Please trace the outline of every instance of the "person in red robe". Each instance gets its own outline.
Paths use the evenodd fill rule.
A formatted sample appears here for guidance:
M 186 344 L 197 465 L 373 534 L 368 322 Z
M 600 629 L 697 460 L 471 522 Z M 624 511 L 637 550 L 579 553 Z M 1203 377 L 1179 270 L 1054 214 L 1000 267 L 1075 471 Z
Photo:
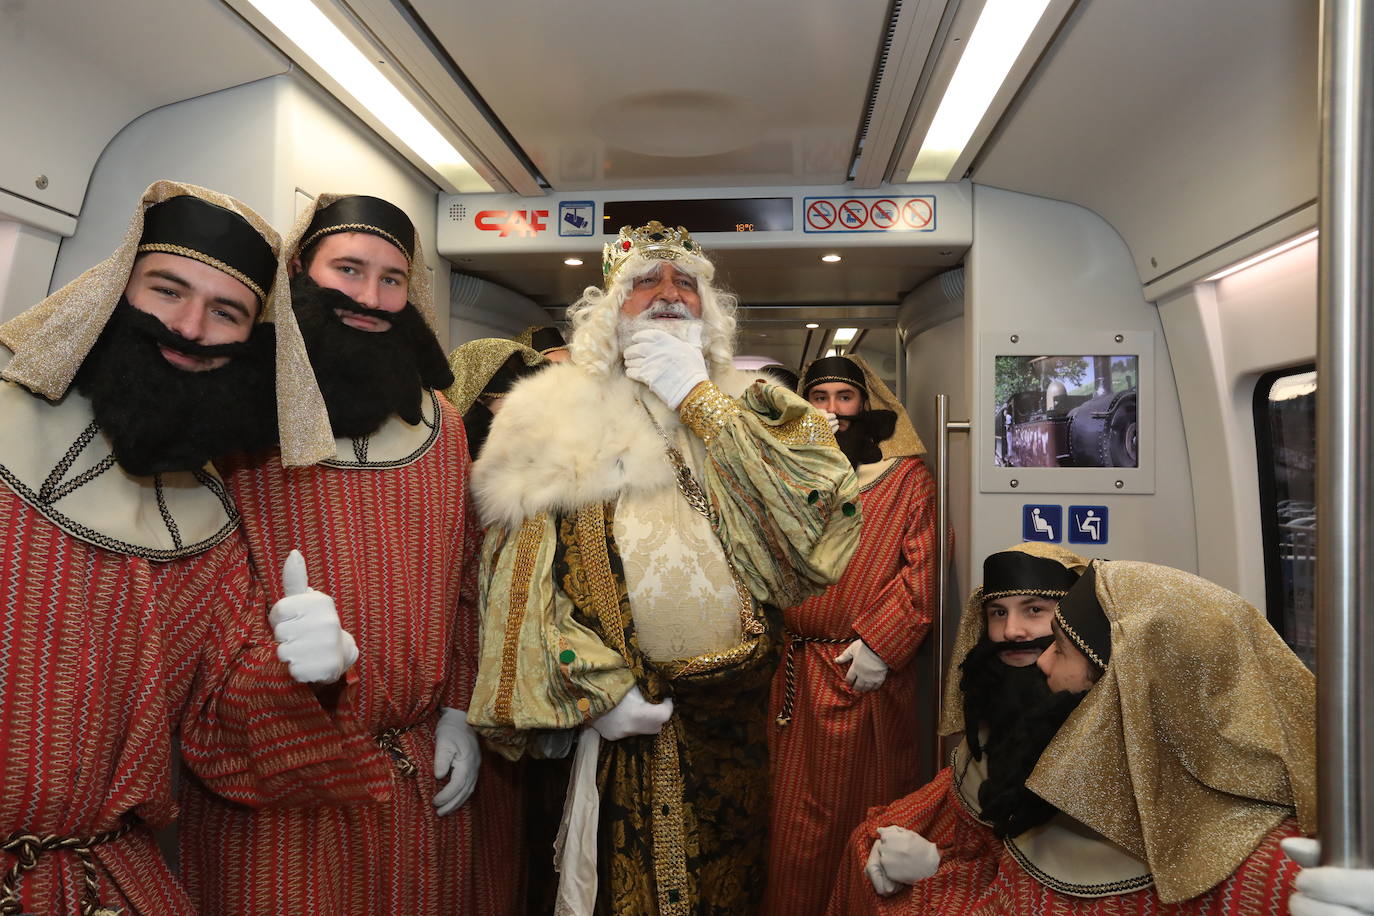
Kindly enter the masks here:
M 481 533 L 468 519 L 467 446 L 461 417 L 437 392 L 454 381 L 434 333 L 428 274 L 412 222 L 394 205 L 373 197 L 324 195 L 298 221 L 286 247 L 291 259 L 293 304 L 336 439 L 330 457 L 307 468 L 287 468 L 274 450 L 243 457 L 225 465 L 226 483 L 243 516 L 255 573 L 270 586 L 289 549 L 304 543 L 310 581 L 334 597 L 345 626 L 356 637 L 359 716 L 391 763 L 390 799 L 385 805 L 254 811 L 227 802 L 193 779 L 184 784 L 181 853 L 185 883 L 203 916 L 235 914 L 479 914 L 512 912 L 519 905 L 520 877 L 506 866 L 519 858 L 517 784 L 507 768 L 485 765 L 478 781 L 480 749 L 466 718 L 476 640 L 476 563 Z
M 820 916 L 829 897 L 834 873 L 815 862 L 838 860 L 849 833 L 869 809 L 917 787 L 920 748 L 910 740 L 910 727 L 917 714 L 917 670 L 910 662 L 928 631 L 934 610 L 936 546 L 933 481 L 921 459 L 924 449 L 899 401 L 859 357 L 817 359 L 807 369 L 799 392 L 816 408 L 834 416 L 837 441 L 858 475 L 864 523 L 858 548 L 838 584 L 784 612 L 785 654 L 771 684 L 768 734 L 771 778 L 768 884 L 762 912 Z
M 1281 842 L 1311 830 L 1315 817 L 1314 679 L 1256 610 L 1237 595 L 1190 574 L 1149 563 L 1096 561 L 1055 610 L 1053 642 L 1037 661 L 1055 700 L 1070 712 L 1038 754 L 1025 788 L 1039 803 L 1023 799 L 1017 819 L 995 818 L 979 833 L 988 810 L 954 811 L 939 802 L 933 785 L 871 817 L 853 836 L 842 876 L 848 886 L 831 901 L 832 912 L 1120 914 L 1287 914 L 1299 866 L 1285 855 Z
M 192 916 L 194 908 L 159 852 L 153 833 L 176 813 L 171 784 L 173 736 L 178 729 L 188 766 L 215 791 L 251 804 L 365 803 L 386 790 L 383 771 L 358 762 L 368 738 L 356 721 L 346 685 L 326 705 L 274 655 L 309 656 L 334 681 L 348 666 L 349 635 L 318 613 L 275 638 L 249 570 L 236 512 L 209 457 L 272 439 L 273 335 L 262 325 L 288 311 L 284 276 L 277 277 L 277 233 L 243 204 L 203 188 L 163 181 L 145 191 L 120 248 L 111 257 L 0 328 L 0 482 L 0 751 L 5 761 L 0 798 L 0 913 Z M 275 335 L 284 354 L 301 345 L 290 322 Z M 281 393 L 305 416 L 310 408 L 286 378 Z M 260 648 L 271 660 L 245 669 L 239 661 Z M 310 451 L 309 437 L 296 437 L 289 455 Z M 262 714 L 243 715 L 248 701 Z

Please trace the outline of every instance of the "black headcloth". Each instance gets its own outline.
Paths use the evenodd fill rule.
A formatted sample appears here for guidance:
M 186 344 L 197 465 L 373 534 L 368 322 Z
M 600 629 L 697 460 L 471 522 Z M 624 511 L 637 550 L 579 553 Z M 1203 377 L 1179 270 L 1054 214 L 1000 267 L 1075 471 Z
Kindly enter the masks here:
M 835 356 L 815 360 L 807 369 L 802 385 L 801 393 L 804 397 L 812 386 L 819 384 L 837 382 L 853 385 L 867 398 L 868 392 L 863 371 L 857 364 L 845 357 Z
M 413 259 L 416 233 L 413 224 L 403 211 L 387 201 L 366 195 L 355 195 L 342 198 L 317 211 L 300 244 L 298 254 L 303 253 L 325 236 L 339 232 L 362 232 L 375 235 L 390 242 L 403 252 L 408 263 Z
M 480 395 L 485 397 L 504 396 L 516 382 L 523 377 L 539 372 L 547 363 L 542 362 L 538 365 L 528 365 L 519 353 L 512 353 L 492 375 L 483 387 Z
M 1017 550 L 1010 550 L 992 554 L 984 560 L 983 601 L 1010 595 L 1034 595 L 1062 599 L 1079 578 L 1075 572 L 1052 560 Z
M 1084 653 L 1097 668 L 1105 670 L 1111 655 L 1110 625 L 1096 594 L 1096 563 L 1094 563 L 1069 590 L 1056 609 L 1056 619 L 1060 627 L 1077 648 Z
M 249 287 L 263 304 L 266 300 L 276 273 L 277 260 L 269 243 L 248 221 L 238 214 L 197 197 L 185 195 L 172 197 L 145 210 L 143 231 L 138 246 L 138 252 L 160 252 L 192 258 L 220 270 Z
M 548 326 L 535 328 L 531 334 L 530 348 L 546 356 L 551 350 L 567 349 L 567 344 L 560 330 L 555 327 Z

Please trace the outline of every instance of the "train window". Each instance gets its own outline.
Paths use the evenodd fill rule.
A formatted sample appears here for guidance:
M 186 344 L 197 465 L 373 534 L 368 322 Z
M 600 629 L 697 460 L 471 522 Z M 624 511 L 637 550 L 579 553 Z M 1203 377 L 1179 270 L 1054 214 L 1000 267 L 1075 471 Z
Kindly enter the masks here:
M 1316 404 L 1317 378 L 1314 366 L 1268 373 L 1257 384 L 1254 403 L 1269 620 L 1308 667 L 1315 668 L 1316 473 Z

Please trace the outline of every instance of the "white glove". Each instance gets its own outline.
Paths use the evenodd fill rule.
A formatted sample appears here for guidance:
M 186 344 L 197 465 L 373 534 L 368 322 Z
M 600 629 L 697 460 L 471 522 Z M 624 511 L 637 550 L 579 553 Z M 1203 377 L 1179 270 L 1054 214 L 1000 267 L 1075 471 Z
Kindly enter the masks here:
M 825 419 L 830 428 L 832 435 L 838 434 L 839 429 L 839 420 L 837 415 L 829 411 L 821 411 L 822 415 Z
M 864 870 L 878 895 L 886 897 L 897 893 L 901 886 L 889 878 L 883 870 L 879 860 L 881 840 L 874 842 L 872 847 Z
M 634 334 L 623 355 L 626 375 L 630 378 L 643 383 L 668 406 L 675 410 L 697 384 L 708 380 L 704 356 L 700 348 L 700 327 L 693 327 L 691 336 L 697 339 L 695 343 L 682 340 L 665 331 L 654 328 L 643 329 Z
M 436 780 L 448 775 L 449 781 L 433 798 L 437 816 L 447 815 L 462 805 L 470 796 L 477 781 L 480 762 L 480 747 L 474 730 L 468 725 L 466 711 L 444 707 L 436 724 L 434 770 Z
M 1328 866 L 1318 866 L 1320 850 L 1319 840 L 1303 837 L 1291 837 L 1281 841 L 1282 848 L 1292 861 L 1303 867 L 1295 880 L 1295 889 L 1288 902 L 1290 913 L 1294 916 L 1357 916 L 1374 913 L 1374 869 L 1359 869 Z
M 292 550 L 284 564 L 282 576 L 284 597 L 270 608 L 269 619 L 276 640 L 278 658 L 288 666 L 292 678 L 301 683 L 328 684 L 336 682 L 358 659 L 358 651 L 353 636 L 343 629 L 333 600 L 330 596 L 309 587 L 304 559 L 298 550 Z
M 878 828 L 879 839 L 875 845 L 878 852 L 878 861 L 885 876 L 894 881 L 910 885 L 930 877 L 937 872 L 940 862 L 940 855 L 937 846 L 914 831 L 894 825 Z
M 860 639 L 856 639 L 834 660 L 840 664 L 850 663 L 845 678 L 847 683 L 857 692 L 869 692 L 881 686 L 887 675 L 889 666 Z
M 635 685 L 613 709 L 591 721 L 591 725 L 605 740 L 617 740 L 629 736 L 658 734 L 673 712 L 673 698 L 666 698 L 659 704 L 649 703 Z

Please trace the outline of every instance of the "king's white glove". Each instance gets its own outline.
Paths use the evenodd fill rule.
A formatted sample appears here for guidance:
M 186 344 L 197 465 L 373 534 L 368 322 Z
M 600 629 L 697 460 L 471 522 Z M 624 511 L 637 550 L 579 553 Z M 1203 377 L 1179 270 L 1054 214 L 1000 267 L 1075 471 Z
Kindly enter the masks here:
M 617 740 L 629 736 L 658 734 L 673 712 L 673 698 L 666 698 L 659 704 L 649 703 L 635 685 L 613 709 L 593 720 L 590 724 L 605 740 Z
M 330 596 L 309 587 L 304 559 L 298 550 L 292 550 L 284 564 L 282 575 L 284 597 L 270 608 L 269 619 L 277 644 L 277 656 L 289 669 L 292 678 L 301 683 L 322 684 L 334 683 L 357 661 L 358 651 L 353 636 L 343 629 L 333 600 Z
M 887 675 L 889 666 L 860 639 L 856 639 L 834 660 L 840 664 L 849 663 L 845 678 L 847 683 L 857 692 L 869 692 L 881 686 Z
M 675 410 L 697 384 L 708 380 L 704 356 L 700 348 L 700 327 L 693 327 L 691 336 L 697 339 L 695 343 L 682 340 L 663 330 L 648 328 L 635 332 L 623 354 L 626 376 L 643 383 L 668 406 Z
M 467 721 L 467 712 L 444 706 L 436 725 L 434 771 L 435 780 L 448 776 L 448 782 L 433 798 L 437 816 L 445 816 L 460 807 L 470 796 L 476 784 L 480 762 L 480 749 L 477 736 Z
M 889 878 L 883 870 L 879 860 L 881 840 L 874 842 L 867 860 L 864 871 L 878 895 L 886 897 L 897 893 L 901 886 Z
M 1295 889 L 1288 902 L 1289 910 L 1292 916 L 1359 916 L 1374 913 L 1374 869 L 1357 869 L 1318 865 L 1320 858 L 1320 844 L 1315 838 L 1292 837 L 1282 840 L 1281 845 L 1285 853 L 1303 869 L 1295 879 Z
M 837 415 L 829 411 L 821 411 L 822 414 L 830 428 L 832 435 L 838 434 L 839 429 L 839 420 Z
M 879 839 L 875 845 L 878 852 L 878 860 L 884 875 L 892 881 L 910 885 L 930 877 L 936 873 L 941 862 L 937 846 L 916 832 L 894 825 L 878 828 Z

